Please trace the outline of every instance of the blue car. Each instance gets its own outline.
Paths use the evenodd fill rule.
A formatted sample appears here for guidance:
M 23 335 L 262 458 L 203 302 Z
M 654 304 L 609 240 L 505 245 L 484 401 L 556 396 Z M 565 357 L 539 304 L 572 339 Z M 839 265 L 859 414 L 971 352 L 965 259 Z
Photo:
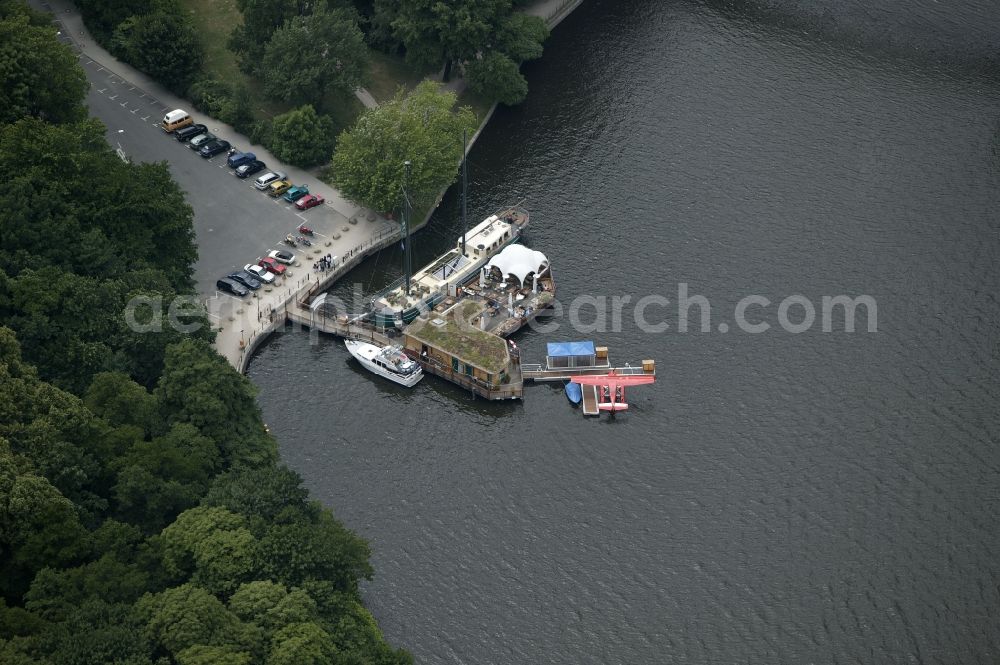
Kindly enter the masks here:
M 245 271 L 237 271 L 226 275 L 228 279 L 238 283 L 251 290 L 258 290 L 262 284 L 249 273 Z
M 235 152 L 230 155 L 227 160 L 227 164 L 229 168 L 235 169 L 243 165 L 251 163 L 255 161 L 256 157 L 254 153 L 246 152 Z
M 294 202 L 306 195 L 309 194 L 309 190 L 307 186 L 303 185 L 294 186 L 287 190 L 283 196 L 284 200 L 290 202 Z

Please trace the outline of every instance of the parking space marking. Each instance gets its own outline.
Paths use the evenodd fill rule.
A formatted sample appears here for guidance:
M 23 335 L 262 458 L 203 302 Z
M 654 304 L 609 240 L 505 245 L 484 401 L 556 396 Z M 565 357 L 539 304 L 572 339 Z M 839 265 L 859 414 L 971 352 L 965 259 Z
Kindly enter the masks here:
M 111 100 L 114 100 L 119 95 L 117 94 L 108 98 Z
M 131 86 L 129 89 L 129 91 L 135 90 L 135 86 Z
M 126 107 L 127 103 L 128 102 L 123 102 L 119 105 L 122 107 Z
M 148 120 L 149 116 L 148 115 L 144 117 L 142 117 L 142 119 L 144 122 Z
M 134 108 L 136 109 L 132 109 L 131 112 L 132 114 L 136 114 L 138 110 L 138 108 Z
M 105 89 L 101 89 L 97 90 L 98 93 L 103 94 L 104 94 L 107 89 L 106 87 Z
M 98 71 L 105 71 L 103 67 L 99 67 Z

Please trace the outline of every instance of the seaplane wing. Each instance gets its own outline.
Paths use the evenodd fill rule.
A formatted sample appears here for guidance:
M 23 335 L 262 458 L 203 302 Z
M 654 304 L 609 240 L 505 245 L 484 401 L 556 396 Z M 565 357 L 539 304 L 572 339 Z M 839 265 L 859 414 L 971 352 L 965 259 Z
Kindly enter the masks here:
M 655 379 L 655 375 L 588 375 L 570 377 L 570 381 L 583 385 L 589 385 L 602 387 L 607 386 L 612 389 L 619 386 L 632 386 L 650 384 L 654 383 Z

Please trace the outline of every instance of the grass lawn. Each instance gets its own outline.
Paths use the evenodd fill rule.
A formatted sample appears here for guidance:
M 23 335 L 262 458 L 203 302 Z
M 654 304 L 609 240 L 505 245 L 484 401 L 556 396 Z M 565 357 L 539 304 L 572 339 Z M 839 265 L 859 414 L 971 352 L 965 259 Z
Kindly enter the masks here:
M 242 23 L 242 17 L 235 0 L 180 0 L 181 6 L 191 14 L 205 50 L 205 70 L 225 81 L 245 80 L 245 76 L 238 69 L 235 55 L 226 47 L 230 34 L 235 27 Z
M 235 0 L 180 0 L 183 7 L 192 15 L 206 54 L 204 66 L 205 72 L 223 81 L 245 84 L 255 100 L 253 114 L 256 119 L 270 119 L 295 107 L 292 103 L 268 100 L 261 92 L 262 84 L 256 79 L 249 77 L 239 70 L 235 54 L 226 47 L 233 28 L 242 23 L 242 17 Z M 331 93 L 324 100 L 325 108 L 321 110 L 331 116 L 337 133 L 351 125 L 365 108 L 353 94 Z
M 407 63 L 400 56 L 392 56 L 374 49 L 369 49 L 370 61 L 370 68 L 369 81 L 366 87 L 376 100 L 381 103 L 391 99 L 400 85 L 404 86 L 408 90 L 413 88 L 426 77 L 434 74 L 434 72 L 421 70 Z
M 497 374 L 507 366 L 509 359 L 506 341 L 498 336 L 478 329 L 470 323 L 470 319 L 484 309 L 483 304 L 467 300 L 458 305 L 446 316 L 415 320 L 406 330 L 406 334 L 467 363 L 475 365 L 488 373 Z M 445 323 L 439 326 L 435 325 L 430 321 L 439 318 Z

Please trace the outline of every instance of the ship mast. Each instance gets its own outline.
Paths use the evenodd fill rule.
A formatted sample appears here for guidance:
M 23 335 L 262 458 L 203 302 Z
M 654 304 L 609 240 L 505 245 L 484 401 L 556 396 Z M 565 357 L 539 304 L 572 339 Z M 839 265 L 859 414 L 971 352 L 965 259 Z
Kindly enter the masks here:
M 407 159 L 404 163 L 403 200 L 402 223 L 402 231 L 404 246 L 403 268 L 404 274 L 404 291 L 407 297 L 410 293 L 410 285 L 412 268 L 411 257 L 411 251 L 409 239 L 410 203 L 407 187 L 411 171 L 411 162 Z
M 462 167 L 461 215 L 461 223 L 463 231 L 461 239 L 461 243 L 460 252 L 464 255 L 466 251 L 467 217 L 467 139 L 467 130 L 463 128 L 463 144 Z

